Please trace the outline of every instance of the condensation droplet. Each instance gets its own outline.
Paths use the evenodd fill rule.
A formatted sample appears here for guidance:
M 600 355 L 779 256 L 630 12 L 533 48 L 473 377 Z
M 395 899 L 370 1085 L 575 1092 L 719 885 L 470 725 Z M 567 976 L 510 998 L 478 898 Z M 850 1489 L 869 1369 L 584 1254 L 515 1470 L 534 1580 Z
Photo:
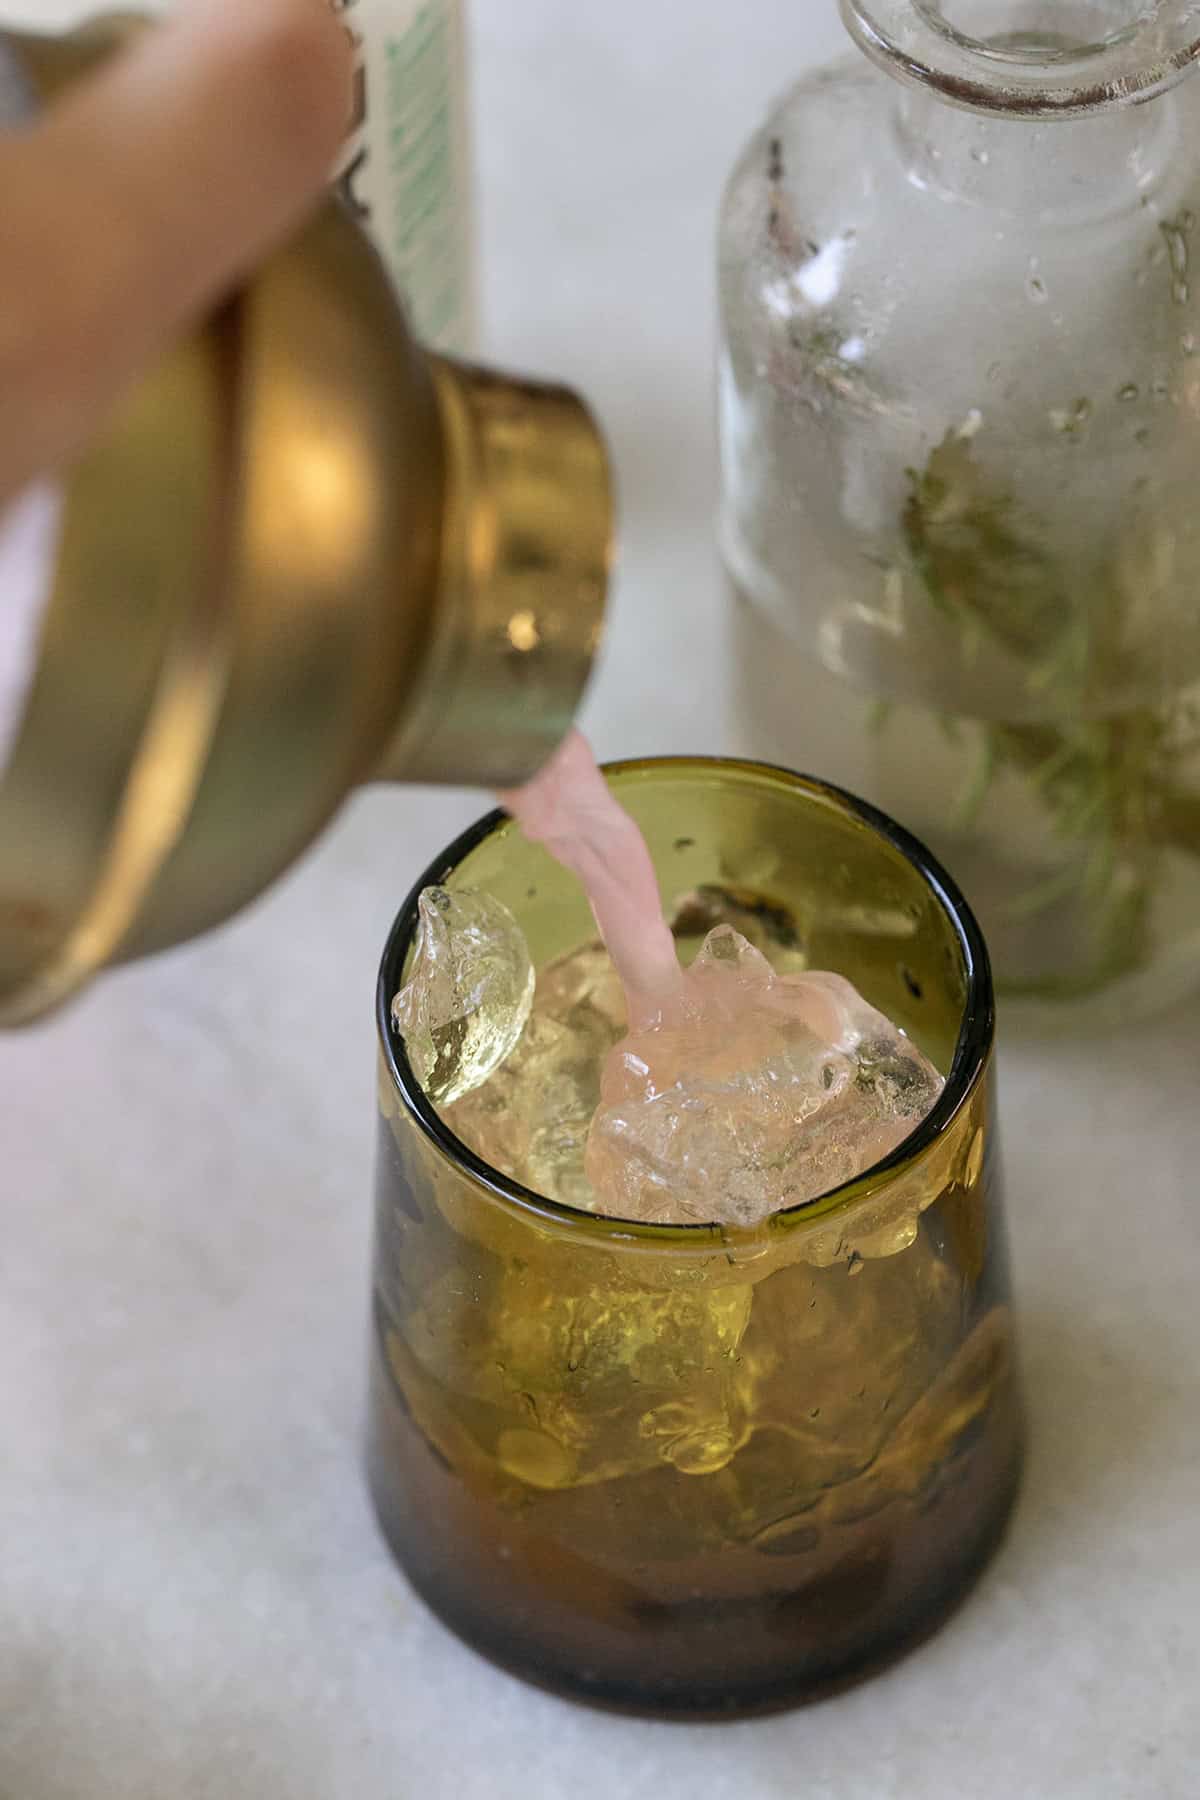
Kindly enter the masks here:
M 1194 223 L 1194 216 L 1189 212 L 1183 212 L 1177 220 L 1162 222 L 1159 228 L 1166 246 L 1173 277 L 1172 296 L 1176 304 L 1182 305 L 1187 303 L 1190 297 L 1190 287 L 1187 279 L 1189 268 L 1189 250 L 1187 235 Z
M 1085 398 L 1079 398 L 1070 409 L 1051 409 L 1049 417 L 1052 428 L 1061 435 L 1072 437 L 1078 437 L 1090 419 L 1092 410 L 1090 402 Z
M 699 1429 L 668 1444 L 660 1454 L 683 1475 L 703 1475 L 714 1474 L 728 1465 L 737 1449 L 737 1444 L 728 1430 L 718 1425 L 705 1429 Z
M 898 1254 L 911 1247 L 918 1234 L 919 1226 L 917 1216 L 913 1214 L 891 1222 L 876 1231 L 858 1238 L 859 1252 L 864 1260 L 881 1260 Z
M 964 1175 L 964 1185 L 970 1188 L 978 1183 L 983 1167 L 985 1148 L 984 1132 L 980 1127 L 974 1134 L 968 1154 Z
M 1117 390 L 1117 398 L 1119 402 L 1128 404 L 1137 401 L 1140 396 L 1140 391 L 1137 385 L 1133 383 L 1126 383 Z
M 497 1459 L 502 1467 L 520 1481 L 541 1489 L 558 1489 L 569 1485 L 575 1469 L 575 1458 L 566 1448 L 544 1433 L 525 1429 L 511 1429 L 501 1433 L 497 1443 Z
M 800 1516 L 795 1515 L 770 1524 L 757 1533 L 752 1540 L 755 1549 L 770 1555 L 798 1555 L 807 1553 L 816 1547 L 820 1539 L 819 1529 Z

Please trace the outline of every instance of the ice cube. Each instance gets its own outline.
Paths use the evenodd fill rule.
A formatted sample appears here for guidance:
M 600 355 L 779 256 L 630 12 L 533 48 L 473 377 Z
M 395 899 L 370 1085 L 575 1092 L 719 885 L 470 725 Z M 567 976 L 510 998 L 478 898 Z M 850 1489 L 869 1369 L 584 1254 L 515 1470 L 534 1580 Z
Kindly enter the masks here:
M 748 1228 L 778 1210 L 813 1199 L 860 1175 L 899 1146 L 934 1106 L 943 1080 L 914 1044 L 838 975 L 807 972 L 781 976 L 736 930 L 723 925 L 710 933 L 683 983 L 682 995 L 650 1026 L 634 1032 L 611 1051 L 602 1077 L 601 1098 L 589 1136 L 586 1165 L 600 1211 L 629 1220 L 666 1223 L 713 1222 Z
M 486 1085 L 446 1110 L 446 1121 L 458 1137 L 486 1161 L 546 1197 L 586 1210 L 595 1199 L 583 1168 L 588 1132 L 599 1099 L 601 1071 L 606 1057 L 625 1029 L 625 1010 L 620 981 L 602 944 L 584 946 L 544 968 L 537 979 L 535 1007 L 518 1047 Z
M 670 928 L 678 946 L 701 942 L 722 923 L 733 926 L 751 945 L 768 956 L 776 970 L 805 968 L 806 962 L 804 923 L 788 904 L 764 898 L 753 891 L 713 883 L 704 884 L 678 896 L 671 910 Z
M 417 942 L 408 980 L 392 1002 L 392 1018 L 418 1079 L 434 1105 L 447 1105 L 482 1085 L 511 1053 L 521 1037 L 531 1010 L 536 977 L 528 946 L 516 919 L 499 900 L 480 892 L 429 887 L 420 894 Z
M 700 1291 L 647 1288 L 608 1265 L 597 1284 L 587 1257 L 568 1263 L 516 1262 L 464 1283 L 461 1269 L 451 1269 L 434 1281 L 404 1324 L 403 1344 L 422 1372 L 458 1398 L 456 1410 L 475 1445 L 519 1481 L 539 1489 L 578 1487 L 669 1466 L 688 1476 L 712 1473 L 728 1465 L 749 1435 L 738 1349 L 753 1307 L 751 1288 L 733 1283 Z M 458 1462 L 458 1454 L 443 1436 L 444 1449 Z

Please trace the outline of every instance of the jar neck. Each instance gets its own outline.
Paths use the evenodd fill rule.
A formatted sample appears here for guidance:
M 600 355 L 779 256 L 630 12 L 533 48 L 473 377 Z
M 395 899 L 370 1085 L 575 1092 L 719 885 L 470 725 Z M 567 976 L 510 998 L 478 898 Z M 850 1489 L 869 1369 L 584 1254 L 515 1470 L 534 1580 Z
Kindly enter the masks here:
M 897 95 L 895 129 L 899 152 L 910 180 L 921 189 L 952 199 L 1030 218 L 1074 220 L 1120 213 L 1154 190 L 1169 165 L 1179 138 L 1179 114 L 1171 95 L 1137 108 L 1117 106 L 1103 112 L 1033 121 L 1007 115 L 972 112 L 947 103 L 936 90 L 907 88 Z
M 1200 10 L 1192 0 L 840 0 L 844 23 L 861 48 L 889 73 L 919 88 L 935 91 L 954 105 L 992 115 L 1025 118 L 1091 115 L 1164 94 L 1200 62 Z

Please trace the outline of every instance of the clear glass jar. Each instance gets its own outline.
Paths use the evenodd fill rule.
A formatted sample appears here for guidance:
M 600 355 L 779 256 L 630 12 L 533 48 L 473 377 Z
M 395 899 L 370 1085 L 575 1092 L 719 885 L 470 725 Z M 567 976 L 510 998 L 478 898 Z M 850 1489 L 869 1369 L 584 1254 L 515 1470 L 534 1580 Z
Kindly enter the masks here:
M 1200 286 L 1193 263 L 1200 206 L 1200 83 L 1184 82 L 1200 47 L 1194 5 L 1105 0 L 842 0 L 862 54 L 804 80 L 783 99 L 741 155 L 726 194 L 720 239 L 722 549 L 737 597 L 732 622 L 736 749 L 812 768 L 865 794 L 923 836 L 960 880 L 989 938 L 1001 992 L 1056 999 L 1089 995 L 1111 1010 L 1162 1003 L 1200 979 Z
M 378 992 L 380 1062 L 370 1446 L 371 1489 L 388 1541 L 419 1592 L 470 1643 L 521 1675 L 577 1697 L 662 1716 L 724 1715 L 792 1703 L 874 1668 L 932 1630 L 972 1583 L 1003 1532 L 1020 1471 L 1022 1436 L 993 1097 L 991 983 L 979 930 L 950 883 L 907 835 L 846 796 L 762 766 L 683 759 L 625 765 L 610 776 L 647 837 L 666 892 L 720 883 L 771 924 L 776 953 L 842 971 L 912 1034 L 948 1077 L 938 1107 L 896 1155 L 855 1183 L 749 1231 L 628 1224 L 549 1201 L 479 1160 L 441 1121 L 414 1078 L 390 1016 L 415 936 L 417 893 L 430 881 L 491 892 L 519 917 L 539 968 L 595 937 L 586 902 L 572 878 L 495 813 L 444 852 L 401 911 L 384 956 Z

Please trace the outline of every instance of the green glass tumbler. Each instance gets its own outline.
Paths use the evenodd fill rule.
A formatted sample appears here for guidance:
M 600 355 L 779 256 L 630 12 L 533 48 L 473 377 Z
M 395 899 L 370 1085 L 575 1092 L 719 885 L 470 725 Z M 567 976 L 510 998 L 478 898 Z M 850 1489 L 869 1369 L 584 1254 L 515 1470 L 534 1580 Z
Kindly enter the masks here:
M 368 1474 L 382 1528 L 403 1570 L 437 1615 L 471 1645 L 515 1673 L 569 1696 L 660 1717 L 721 1717 L 795 1704 L 870 1672 L 929 1633 L 969 1588 L 1002 1535 L 1019 1479 L 1022 1434 L 991 1079 L 994 1015 L 987 950 L 960 893 L 916 841 L 870 807 L 830 787 L 760 764 L 670 758 L 612 767 L 607 778 L 646 834 L 665 895 L 719 889 L 759 916 L 811 966 L 839 971 L 914 1038 L 947 1077 L 938 1106 L 899 1151 L 852 1184 L 749 1229 L 634 1225 L 553 1203 L 479 1160 L 443 1123 L 414 1078 L 389 1013 L 414 943 L 419 889 L 434 883 L 485 890 L 506 903 L 525 929 L 537 968 L 595 937 L 586 903 L 570 878 L 498 812 L 467 831 L 424 876 L 398 917 L 384 955 L 378 992 L 380 1110 Z

